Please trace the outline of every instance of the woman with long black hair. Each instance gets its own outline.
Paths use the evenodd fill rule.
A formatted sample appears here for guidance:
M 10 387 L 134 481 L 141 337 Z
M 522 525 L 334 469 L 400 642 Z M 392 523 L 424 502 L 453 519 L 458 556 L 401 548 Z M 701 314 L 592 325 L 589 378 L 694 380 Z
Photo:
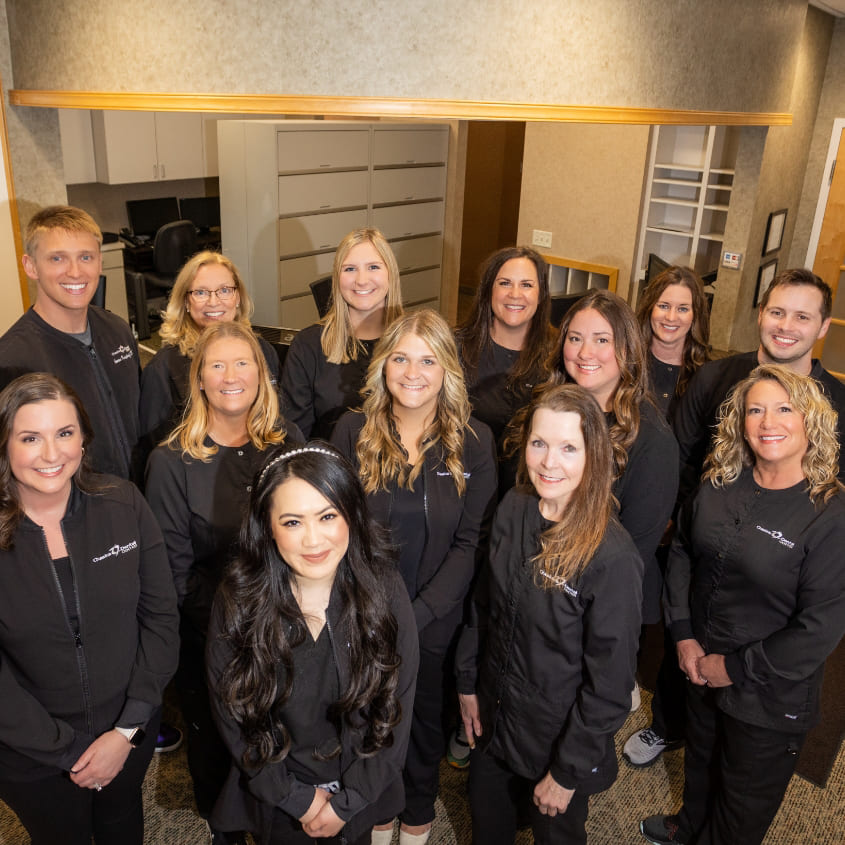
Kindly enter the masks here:
M 349 463 L 329 445 L 316 442 L 274 453 L 256 479 L 241 536 L 240 552 L 221 584 L 212 613 L 207 660 L 212 702 L 220 730 L 235 762 L 211 823 L 222 830 L 248 829 L 258 833 L 262 845 L 310 843 L 314 837 L 332 843 L 367 843 L 373 823 L 402 808 L 403 798 L 401 772 L 407 745 L 417 666 L 416 628 L 408 597 L 386 545 L 384 533 L 370 520 L 362 487 Z

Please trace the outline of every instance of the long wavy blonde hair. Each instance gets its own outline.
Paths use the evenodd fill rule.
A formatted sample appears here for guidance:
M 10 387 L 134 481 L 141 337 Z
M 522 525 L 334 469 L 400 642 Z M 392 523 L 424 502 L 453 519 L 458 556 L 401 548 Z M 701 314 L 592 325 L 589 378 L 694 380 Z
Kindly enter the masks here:
M 178 346 L 180 353 L 187 357 L 193 356 L 197 342 L 203 330 L 190 315 L 188 305 L 188 296 L 200 269 L 207 265 L 219 265 L 225 268 L 231 273 L 239 300 L 234 320 L 250 328 L 250 320 L 253 310 L 253 303 L 236 267 L 230 259 L 220 253 L 211 251 L 203 251 L 191 257 L 183 266 L 176 278 L 165 310 L 162 314 L 163 321 L 159 332 L 163 345 Z
M 385 306 L 384 325 L 389 325 L 403 313 L 401 300 L 400 277 L 397 261 L 389 244 L 381 232 L 375 228 L 368 227 L 355 230 L 346 235 L 337 247 L 333 266 L 330 310 L 322 320 L 321 344 L 323 352 L 329 363 L 344 364 L 357 359 L 359 353 L 363 351 L 363 346 L 354 334 L 349 315 L 349 307 L 340 292 L 341 269 L 351 249 L 362 243 L 370 243 L 384 262 L 388 273 L 388 289 Z
M 210 413 L 207 397 L 201 386 L 201 376 L 209 348 L 215 341 L 229 339 L 242 341 L 248 344 L 259 372 L 257 396 L 247 415 L 247 432 L 250 442 L 259 450 L 283 443 L 286 437 L 284 421 L 280 413 L 277 392 L 272 384 L 264 355 L 252 330 L 240 322 L 225 322 L 212 325 L 206 328 L 197 341 L 189 374 L 190 393 L 182 421 L 164 442 L 173 449 L 179 448 L 185 456 L 208 462 L 219 449 L 216 445 L 206 445 L 205 440 L 210 426 Z
M 411 490 L 423 467 L 425 457 L 431 450 L 439 449 L 442 461 L 452 476 L 460 496 L 466 489 L 462 459 L 465 429 L 476 435 L 468 426 L 471 409 L 453 335 L 443 317 L 429 308 L 404 315 L 390 324 L 375 349 L 362 393 L 365 398 L 362 408 L 366 421 L 360 433 L 356 448 L 362 483 L 367 494 L 386 488 L 392 481 Z M 417 459 L 409 473 L 407 467 L 407 455 L 400 442 L 393 418 L 393 397 L 387 388 L 384 373 L 386 362 L 406 334 L 416 335 L 428 345 L 444 370 L 443 384 L 439 393 L 433 421 L 423 434 Z
M 765 380 L 774 381 L 784 389 L 794 410 L 803 415 L 808 447 L 802 459 L 802 469 L 808 484 L 808 494 L 815 505 L 827 502 L 842 486 L 838 479 L 840 445 L 837 436 L 837 415 L 815 379 L 798 374 L 782 365 L 764 364 L 754 369 L 749 376 L 737 385 L 722 404 L 719 411 L 720 418 L 713 447 L 705 462 L 703 478 L 711 482 L 714 487 L 725 487 L 735 482 L 744 468 L 755 465 L 755 456 L 744 437 L 748 394 L 753 386 Z

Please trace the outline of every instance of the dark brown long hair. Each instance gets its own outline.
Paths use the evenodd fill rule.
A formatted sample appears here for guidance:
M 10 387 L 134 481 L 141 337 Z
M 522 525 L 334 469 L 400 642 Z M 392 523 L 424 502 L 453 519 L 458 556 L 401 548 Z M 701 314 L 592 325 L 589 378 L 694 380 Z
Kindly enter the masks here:
M 0 394 L 0 550 L 7 550 L 13 547 L 13 536 L 24 514 L 20 502 L 16 480 L 12 473 L 9 457 L 9 444 L 17 412 L 26 405 L 52 400 L 67 400 L 74 406 L 82 435 L 83 449 L 89 445 L 94 436 L 92 427 L 81 401 L 72 388 L 55 376 L 45 373 L 29 373 L 14 379 Z M 75 485 L 84 492 L 93 493 L 101 492 L 108 486 L 93 473 L 87 453 L 83 453 L 81 463 L 74 476 Z
M 684 393 L 690 379 L 697 369 L 710 359 L 710 349 L 709 338 L 710 330 L 708 305 L 701 280 L 690 268 L 674 265 L 662 272 L 649 283 L 643 292 L 636 314 L 645 343 L 646 351 L 651 349 L 653 334 L 651 324 L 652 311 L 669 285 L 679 285 L 689 289 L 692 300 L 693 320 L 685 339 L 681 369 L 675 392 L 679 396 Z
M 338 627 L 345 635 L 350 664 L 348 685 L 328 711 L 340 734 L 343 723 L 351 727 L 359 737 L 355 752 L 364 758 L 393 743 L 393 730 L 401 716 L 397 691 L 400 659 L 397 650 L 398 631 L 385 586 L 396 566 L 388 551 L 386 532 L 369 518 L 364 491 L 351 465 L 329 444 L 314 440 L 305 447 L 284 447 L 273 452 L 253 483 L 247 516 L 241 530 L 239 555 L 224 575 L 216 598 L 223 606 L 223 637 L 230 641 L 233 657 L 222 673 L 217 690 L 226 709 L 239 724 L 247 745 L 243 762 L 251 768 L 286 758 L 292 741 L 280 714 L 293 686 L 293 649 L 308 636 L 307 625 L 294 595 L 290 568 L 280 555 L 273 538 L 270 514 L 275 491 L 290 478 L 302 479 L 319 491 L 338 511 L 349 527 L 349 547 L 336 572 L 334 587 L 342 606 Z
M 482 357 L 490 353 L 492 349 L 492 335 L 493 315 L 491 303 L 494 285 L 502 267 L 506 262 L 516 258 L 526 258 L 532 262 L 536 270 L 538 281 L 538 302 L 536 311 L 531 321 L 524 345 L 508 378 L 509 384 L 535 383 L 542 378 L 546 359 L 554 339 L 554 330 L 550 324 L 551 304 L 548 277 L 548 266 L 543 258 L 535 250 L 525 246 L 515 246 L 498 250 L 486 259 L 480 270 L 480 280 L 470 313 L 456 331 L 456 337 L 460 346 L 461 357 L 468 381 L 472 382 Z

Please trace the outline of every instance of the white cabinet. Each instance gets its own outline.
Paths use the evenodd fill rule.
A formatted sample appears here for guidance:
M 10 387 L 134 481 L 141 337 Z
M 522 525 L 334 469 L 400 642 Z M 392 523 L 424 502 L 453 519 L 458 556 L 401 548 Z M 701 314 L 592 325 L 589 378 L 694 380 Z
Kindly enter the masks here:
M 102 272 L 106 277 L 106 299 L 105 308 L 129 322 L 126 292 L 126 285 L 124 271 L 123 252 L 124 246 L 122 242 L 108 244 L 104 244 L 102 248 Z
M 199 113 L 153 112 L 134 111 L 93 111 L 92 122 L 97 181 L 109 184 L 120 184 L 168 180 L 200 178 L 204 175 L 203 140 L 203 116 Z
M 718 269 L 732 190 L 738 138 L 738 128 L 719 126 L 654 126 L 652 130 L 645 192 L 643 198 L 642 218 L 635 269 L 635 283 L 644 278 L 648 258 L 651 253 L 670 263 L 690 266 L 700 275 Z
M 220 185 L 223 250 L 241 270 L 255 303 L 255 323 L 301 328 L 318 319 L 308 284 L 331 273 L 335 248 L 349 231 L 366 226 L 377 226 L 391 243 L 400 267 L 403 299 L 407 305 L 439 307 L 449 127 L 441 124 L 406 125 L 333 121 L 249 121 L 219 121 L 217 143 Z
M 64 181 L 66 185 L 91 183 L 96 181 L 96 170 L 90 109 L 59 109 L 58 113 L 64 171 Z

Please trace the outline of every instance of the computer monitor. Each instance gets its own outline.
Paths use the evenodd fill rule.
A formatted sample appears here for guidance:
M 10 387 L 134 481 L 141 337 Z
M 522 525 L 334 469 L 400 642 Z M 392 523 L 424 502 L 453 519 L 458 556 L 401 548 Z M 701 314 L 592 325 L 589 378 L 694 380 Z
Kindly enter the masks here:
M 177 197 L 164 197 L 160 198 L 137 200 L 127 200 L 126 205 L 130 229 L 135 236 L 145 236 L 153 238 L 160 227 L 166 224 L 180 219 Z
M 647 284 L 659 274 L 670 267 L 670 263 L 653 253 L 649 253 L 647 264 L 647 269 L 645 279 L 645 283 Z
M 220 199 L 216 196 L 203 196 L 205 197 L 180 198 L 179 203 L 181 219 L 192 221 L 198 230 L 205 231 L 220 226 L 221 221 L 220 214 Z

